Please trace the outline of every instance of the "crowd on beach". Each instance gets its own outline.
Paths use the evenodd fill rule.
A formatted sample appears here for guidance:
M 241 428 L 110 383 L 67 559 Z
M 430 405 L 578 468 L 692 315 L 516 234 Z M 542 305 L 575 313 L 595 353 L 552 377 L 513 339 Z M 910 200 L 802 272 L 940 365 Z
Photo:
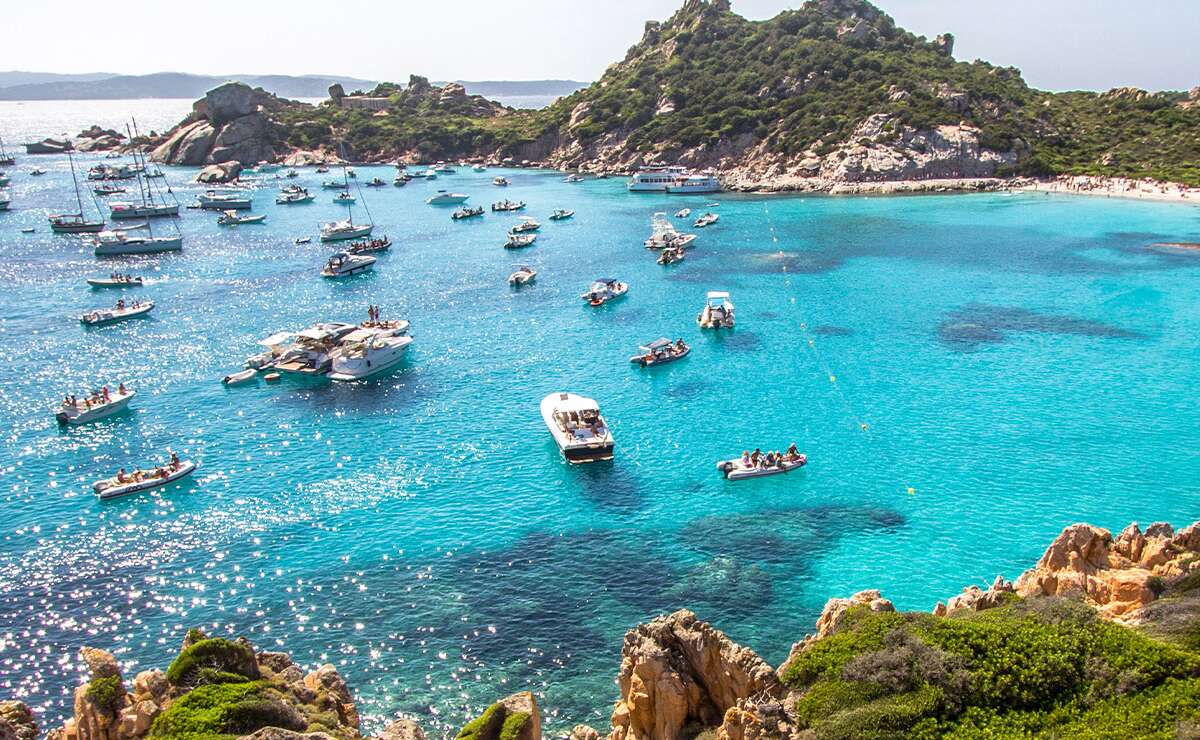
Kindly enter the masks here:
M 1140 179 L 1085 175 L 1064 175 L 1049 181 L 1035 181 L 1026 189 L 1048 192 L 1062 192 L 1075 194 L 1162 200 L 1172 200 L 1181 199 L 1200 202 L 1200 188 L 1189 187 L 1178 183 L 1162 182 L 1148 178 Z
M 785 452 L 781 453 L 777 451 L 763 453 L 760 448 L 756 448 L 753 452 L 743 451 L 740 463 L 743 468 L 768 468 L 777 467 L 800 460 L 802 456 L 795 443 L 792 443 Z
M 81 407 L 86 410 L 96 406 L 101 406 L 111 402 L 112 398 L 108 387 L 104 386 L 101 390 L 92 392 L 92 394 L 81 401 L 73 394 L 65 396 L 62 404 L 63 408 L 79 409 Z M 118 395 L 124 397 L 127 393 L 125 386 L 121 383 L 118 388 Z

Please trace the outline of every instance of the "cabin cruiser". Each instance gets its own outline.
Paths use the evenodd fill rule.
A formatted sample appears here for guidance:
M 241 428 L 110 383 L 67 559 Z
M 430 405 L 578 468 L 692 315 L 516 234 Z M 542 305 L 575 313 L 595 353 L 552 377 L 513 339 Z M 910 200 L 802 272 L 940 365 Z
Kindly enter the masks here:
M 693 174 L 677 178 L 666 186 L 666 192 L 670 194 L 691 194 L 721 192 L 722 186 L 718 179 L 711 173 Z
M 675 213 L 675 218 L 684 219 L 689 218 L 692 212 L 690 208 L 684 208 L 679 211 Z
M 98 288 L 114 288 L 139 287 L 143 285 L 144 279 L 141 277 L 112 273 L 108 278 L 85 278 L 88 285 Z
M 728 292 L 718 291 L 710 291 L 707 295 L 705 306 L 696 318 L 700 327 L 705 329 L 718 328 L 724 328 L 733 329 L 735 322 L 735 309 Z
M 528 266 L 521 266 L 508 277 L 508 284 L 516 286 L 521 286 L 533 281 L 537 274 L 536 270 Z
M 262 223 L 266 218 L 266 214 L 240 216 L 237 211 L 231 210 L 227 210 L 218 218 L 217 225 L 234 225 L 255 224 Z
M 55 418 L 59 424 L 70 425 L 83 425 L 116 414 L 126 409 L 136 392 L 125 388 L 122 383 L 117 392 L 109 393 L 106 387 L 102 392 L 94 392 L 88 397 L 81 400 L 72 395 L 65 398 L 55 413 Z
M 172 461 L 166 465 L 146 470 L 136 470 L 131 474 L 124 474 L 123 470 L 113 477 L 93 483 L 93 489 L 101 500 L 107 500 L 164 486 L 192 474 L 198 465 L 190 460 L 181 461 L 172 454 Z
M 346 186 L 345 181 L 330 180 L 322 182 L 322 188 L 332 190 L 344 190 Z
M 315 196 L 309 193 L 307 189 L 300 188 L 286 190 L 277 196 L 275 200 L 276 204 L 283 204 L 288 205 L 293 204 L 308 203 L 313 201 Z
M 321 242 L 331 242 L 363 238 L 370 235 L 373 229 L 373 224 L 355 224 L 349 220 L 336 221 L 321 225 L 320 238 Z
M 656 166 L 639 169 L 631 178 L 626 188 L 631 192 L 667 192 L 668 186 L 689 174 L 687 168 L 675 166 Z
M 346 251 L 352 254 L 366 254 L 387 251 L 391 246 L 391 242 L 389 237 L 385 236 L 380 238 L 376 238 L 359 242 L 353 242 L 347 247 Z
M 640 353 L 629 358 L 631 363 L 639 364 L 643 368 L 656 365 L 666 364 L 681 359 L 690 353 L 690 347 L 680 339 L 674 342 L 666 338 L 660 338 L 650 343 L 640 346 Z
M 562 182 L 569 183 L 573 183 L 584 182 L 585 178 L 578 174 L 571 174 L 564 178 Z
M 522 210 L 526 207 L 526 203 L 523 201 L 517 201 L 506 200 L 491 204 L 491 210 L 494 212 L 506 212 Z
M 663 265 L 669 265 L 677 263 L 681 261 L 685 258 L 685 252 L 683 248 L 670 246 L 662 249 L 656 263 Z
M 49 217 L 51 230 L 55 233 L 95 233 L 104 231 L 105 225 L 103 221 L 94 222 L 86 220 L 82 214 L 57 214 Z
M 577 464 L 611 460 L 614 454 L 614 440 L 596 402 L 592 399 L 569 393 L 560 393 L 547 395 L 540 404 L 541 415 L 553 438 L 567 461 L 572 464 Z
M 504 247 L 507 249 L 513 249 L 529 247 L 537 240 L 537 233 L 521 234 L 510 233 Z
M 86 325 L 92 326 L 113 323 L 148 314 L 155 306 L 153 301 L 142 302 L 134 301 L 128 305 L 121 299 L 114 308 L 94 310 L 80 317 L 80 322 Z
M 709 212 L 707 212 L 696 220 L 694 223 L 694 227 L 699 228 L 703 228 L 716 223 L 719 221 L 719 215 Z
M 176 203 L 150 203 L 114 202 L 109 204 L 112 219 L 117 220 L 139 218 L 178 216 L 180 206 Z
M 581 298 L 587 301 L 593 306 L 599 306 L 610 301 L 625 296 L 628 290 L 628 284 L 611 278 L 604 278 L 594 281 L 587 292 L 581 294 Z
M 372 269 L 377 259 L 369 255 L 352 254 L 348 252 L 338 252 L 330 257 L 325 266 L 320 273 L 322 277 L 331 278 L 340 278 L 349 276 Z
M 333 197 L 333 202 L 336 204 L 352 204 L 356 202 L 355 196 L 349 192 L 344 191 Z
M 182 250 L 182 235 L 170 236 L 158 236 L 134 234 L 121 230 L 111 230 L 98 232 L 91 240 L 95 256 L 107 256 L 137 254 L 148 254 Z
M 371 377 L 395 368 L 403 359 L 405 351 L 414 340 L 408 334 L 370 327 L 357 329 L 341 339 L 341 345 L 332 351 L 328 377 L 335 381 L 354 381 Z
M 342 338 L 359 329 L 356 325 L 337 322 L 317 324 L 294 334 L 283 332 L 269 337 L 260 344 L 266 347 L 277 357 L 271 365 L 275 370 L 286 373 L 306 375 L 322 375 L 328 371 L 332 361 L 331 354 L 340 345 Z
M 452 219 L 457 220 L 461 220 L 484 215 L 484 208 L 480 206 L 473 208 L 461 208 L 455 211 L 452 215 Z
M 203 209 L 224 211 L 229 210 L 249 210 L 252 206 L 252 200 L 249 195 L 225 194 L 214 191 L 209 191 L 197 197 L 197 206 Z
M 469 198 L 467 194 L 454 193 L 443 190 L 439 190 L 437 194 L 427 199 L 426 203 L 430 205 L 456 205 L 466 202 Z
M 492 180 L 493 185 L 501 187 L 506 187 L 510 185 L 510 181 L 505 177 L 501 176 L 497 176 Z
M 367 182 L 366 185 L 368 187 L 379 187 L 386 186 L 387 183 L 382 179 L 378 177 L 374 177 L 374 178 Z
M 769 453 L 765 455 L 758 450 L 751 454 L 744 451 L 741 458 L 716 462 L 716 467 L 726 478 L 731 481 L 782 474 L 804 467 L 807 463 L 807 456 L 797 450 L 794 443 L 783 453 Z
M 549 218 L 554 221 L 564 220 L 572 218 L 576 213 L 572 210 L 559 209 L 554 211 Z
M 669 246 L 671 247 L 686 248 L 692 244 L 697 237 L 693 234 L 679 233 L 667 218 L 665 212 L 656 212 L 652 218 L 652 234 L 644 243 L 647 249 L 661 249 Z
M 540 223 L 531 217 L 521 217 L 521 221 L 510 229 L 510 234 L 519 234 L 533 232 L 540 229 Z

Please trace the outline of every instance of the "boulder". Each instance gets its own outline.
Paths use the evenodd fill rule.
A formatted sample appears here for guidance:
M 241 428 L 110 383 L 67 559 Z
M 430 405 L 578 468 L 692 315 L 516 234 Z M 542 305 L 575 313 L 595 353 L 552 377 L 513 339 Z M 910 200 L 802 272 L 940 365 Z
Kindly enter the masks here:
M 24 703 L 19 701 L 8 700 L 0 702 L 0 740 L 35 740 L 38 736 L 38 728 L 31 711 Z
M 241 117 L 231 121 L 222 128 L 213 141 L 206 161 L 213 164 L 236 160 L 253 163 L 273 160 L 276 155 L 270 143 L 271 126 L 263 116 L 255 114 Z
M 499 702 L 505 709 L 506 716 L 521 714 L 527 715 L 528 719 L 521 725 L 514 736 L 504 732 L 504 740 L 541 740 L 542 736 L 540 717 L 540 712 L 535 698 L 531 692 L 525 691 L 506 697 Z
M 126 692 L 115 657 L 106 651 L 84 646 L 79 653 L 89 670 L 90 678 L 88 682 L 76 688 L 74 693 L 73 716 L 74 740 L 116 740 L 120 735 L 120 714 L 128 702 Z
M 389 723 L 378 737 L 378 740 L 426 740 L 426 736 L 423 730 L 415 721 L 402 718 Z
M 983 590 L 974 585 L 969 586 L 960 594 L 948 600 L 946 604 L 939 602 L 933 611 L 936 616 L 947 616 L 959 611 L 981 611 L 1003 605 L 1015 590 L 1013 585 L 998 575 L 991 587 L 987 590 Z
M 331 84 L 328 89 L 329 98 L 334 102 L 340 104 L 341 99 L 345 97 L 346 95 L 344 88 L 340 83 Z
M 316 702 L 322 711 L 335 710 L 341 724 L 358 729 L 360 721 L 354 700 L 345 681 L 332 664 L 326 664 L 304 677 L 304 685 L 316 694 Z
M 242 168 L 241 162 L 236 161 L 230 161 L 217 164 L 213 164 L 205 167 L 196 177 L 197 182 L 208 184 L 217 184 L 228 183 L 237 180 Z
M 158 162 L 194 166 L 203 164 L 212 145 L 216 132 L 208 121 L 200 120 L 176 129 L 160 144 L 151 152 L 151 159 Z
M 601 735 L 597 730 L 588 725 L 580 724 L 573 727 L 569 736 L 568 740 L 600 740 Z
M 219 127 L 235 119 L 247 116 L 257 111 L 257 104 L 255 90 L 245 83 L 237 82 L 227 82 L 209 91 L 205 95 L 206 116 L 214 126 Z
M 736 645 L 722 633 L 701 621 L 690 611 L 683 610 L 637 627 L 626 634 L 618 680 L 620 696 L 612 716 L 611 740 L 675 740 L 687 726 L 714 727 L 722 723 L 727 712 L 741 700 L 756 696 L 779 698 L 782 694 L 782 686 L 772 669 L 750 649 Z
M 148 700 L 156 703 L 160 706 L 165 704 L 170 693 L 170 687 L 162 670 L 155 669 L 139 672 L 134 678 L 133 687 L 133 696 L 136 701 Z

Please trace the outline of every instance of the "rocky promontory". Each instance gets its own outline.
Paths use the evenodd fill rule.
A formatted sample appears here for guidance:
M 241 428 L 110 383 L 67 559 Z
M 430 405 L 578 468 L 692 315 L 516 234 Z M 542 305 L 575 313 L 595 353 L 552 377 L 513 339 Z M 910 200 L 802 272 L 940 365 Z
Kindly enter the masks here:
M 236 162 L 247 164 L 276 160 L 283 148 L 283 135 L 272 116 L 283 110 L 304 104 L 279 98 L 259 88 L 253 88 L 241 82 L 229 82 L 211 90 L 193 105 L 192 114 L 155 143 L 150 159 L 163 163 L 195 166 Z

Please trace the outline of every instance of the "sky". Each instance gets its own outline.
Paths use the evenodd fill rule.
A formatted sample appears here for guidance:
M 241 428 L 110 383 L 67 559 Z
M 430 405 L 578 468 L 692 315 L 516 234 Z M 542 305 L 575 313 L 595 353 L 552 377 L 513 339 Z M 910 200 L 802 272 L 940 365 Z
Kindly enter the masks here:
M 594 80 L 640 38 L 645 20 L 667 18 L 684 0 L 457 0 L 450 4 L 412 0 L 205 0 L 199 6 L 173 0 L 124 0 L 120 5 L 120 25 L 114 26 L 108 13 L 104 25 L 61 20 L 95 17 L 95 0 L 18 1 L 5 3 L 3 18 L 8 31 L 0 48 L 0 69 L 74 73 L 101 71 L 128 74 L 174 71 L 202 74 L 315 74 L 402 81 L 414 72 L 435 79 L 561 79 Z M 1187 89 L 1200 84 L 1200 0 L 877 0 L 877 4 L 908 30 L 931 37 L 948 30 L 956 35 L 956 58 L 1020 67 L 1029 83 L 1044 90 L 1103 89 L 1125 85 L 1154 89 Z M 755 20 L 798 6 L 801 0 L 733 0 L 733 10 Z

